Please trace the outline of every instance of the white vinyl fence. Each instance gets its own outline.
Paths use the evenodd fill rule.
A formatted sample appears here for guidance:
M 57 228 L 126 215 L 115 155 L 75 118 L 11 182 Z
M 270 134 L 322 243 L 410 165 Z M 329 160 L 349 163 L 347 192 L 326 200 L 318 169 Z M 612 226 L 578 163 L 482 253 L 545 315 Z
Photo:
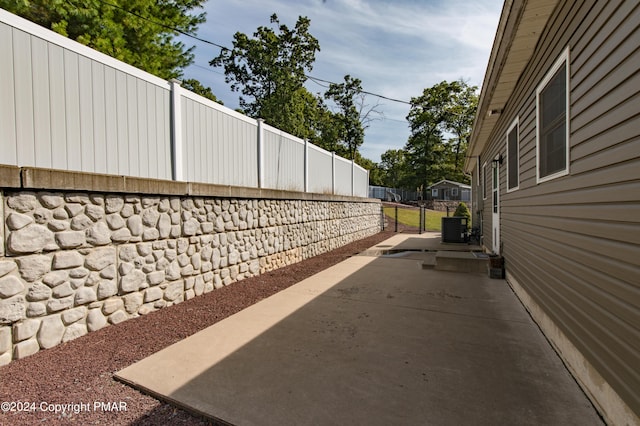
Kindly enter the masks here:
M 177 81 L 165 81 L 0 9 L 0 164 L 195 182 L 368 197 L 368 172 L 360 166 L 257 120 L 252 119 L 182 88 Z
M 173 90 L 181 102 L 175 107 L 179 112 L 181 129 L 175 137 L 178 145 L 177 149 L 182 155 L 177 172 L 176 179 L 190 181 L 249 187 L 258 187 L 258 149 L 257 145 L 258 129 L 257 121 L 222 106 L 182 88 L 173 81 Z
M 264 160 L 262 163 L 265 172 L 262 178 L 262 185 L 268 188 L 273 188 L 304 192 L 306 190 L 305 185 L 305 141 L 288 134 L 265 124 L 261 124 L 263 145 L 261 147 L 261 151 L 264 155 Z

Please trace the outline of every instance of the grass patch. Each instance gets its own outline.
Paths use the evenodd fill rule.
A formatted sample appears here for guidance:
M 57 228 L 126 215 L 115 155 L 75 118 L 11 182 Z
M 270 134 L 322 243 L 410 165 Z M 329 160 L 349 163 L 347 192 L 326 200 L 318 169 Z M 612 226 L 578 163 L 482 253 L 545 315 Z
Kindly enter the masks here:
M 419 224 L 420 214 L 418 209 L 398 208 L 398 222 L 410 226 L 418 228 Z M 435 211 L 431 210 L 425 210 L 426 214 L 426 229 L 432 231 L 441 231 L 441 218 L 446 216 L 446 212 Z M 384 214 L 392 219 L 395 219 L 395 207 L 384 207 Z

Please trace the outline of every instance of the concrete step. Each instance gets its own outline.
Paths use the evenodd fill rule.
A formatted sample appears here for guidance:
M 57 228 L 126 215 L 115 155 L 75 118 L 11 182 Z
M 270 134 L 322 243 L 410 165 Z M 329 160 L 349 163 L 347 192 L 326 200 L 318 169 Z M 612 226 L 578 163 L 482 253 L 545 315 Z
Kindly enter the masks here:
M 436 265 L 436 256 L 434 255 L 422 261 L 422 269 L 434 269 Z
M 489 265 L 489 259 L 483 255 L 478 256 L 471 252 L 449 251 L 438 251 L 433 261 L 427 263 L 427 261 L 423 262 L 422 269 L 432 269 L 444 271 L 463 272 L 468 272 L 473 273 L 478 272 L 483 273 L 487 273 Z

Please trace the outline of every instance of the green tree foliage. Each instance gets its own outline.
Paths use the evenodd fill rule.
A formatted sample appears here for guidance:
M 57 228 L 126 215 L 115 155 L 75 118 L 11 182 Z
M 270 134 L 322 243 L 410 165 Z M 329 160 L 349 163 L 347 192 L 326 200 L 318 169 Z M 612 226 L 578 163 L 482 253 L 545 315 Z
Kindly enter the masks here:
M 223 102 L 217 99 L 217 98 L 213 93 L 210 87 L 206 87 L 201 84 L 198 80 L 194 79 L 186 79 L 181 81 L 181 86 L 184 88 L 220 104 L 223 105 Z
M 410 187 L 410 182 L 407 182 L 408 173 L 406 159 L 406 153 L 403 149 L 393 150 L 388 150 L 381 155 L 380 169 L 382 170 L 383 176 L 383 186 L 395 188 Z
M 239 32 L 234 35 L 233 49 L 223 51 L 209 63 L 213 66 L 224 68 L 226 82 L 230 84 L 231 90 L 241 92 L 240 103 L 241 109 L 251 117 L 264 119 L 266 123 L 299 137 L 307 139 L 314 144 L 338 155 L 359 161 L 358 149 L 364 141 L 364 130 L 376 112 L 375 107 L 366 109 L 360 80 L 347 75 L 342 83 L 331 83 L 324 96 L 312 94 L 303 86 L 307 79 L 306 73 L 312 70 L 316 52 L 320 51 L 319 42 L 309 33 L 310 21 L 307 17 L 299 17 L 293 30 L 281 23 L 275 13 L 270 18 L 271 27 L 259 26 L 252 37 Z M 330 101 L 336 110 L 331 110 L 325 101 Z
M 280 92 L 263 102 L 261 112 L 256 118 L 262 118 L 269 124 L 287 132 L 295 136 L 306 139 L 312 139 L 315 134 L 313 129 L 320 113 L 317 109 L 318 102 L 317 98 L 304 87 L 299 87 L 290 93 Z
M 408 179 L 417 188 L 421 189 L 425 198 L 428 185 L 444 178 L 464 182 L 468 179 L 463 175 L 461 165 L 464 160 L 471 124 L 474 118 L 477 101 L 477 88 L 468 86 L 464 81 L 458 81 L 450 82 L 444 81 L 424 90 L 422 95 L 411 99 L 411 107 L 407 118 L 411 128 L 411 134 L 405 148 L 408 167 L 412 172 Z M 454 134 L 453 138 L 446 139 L 444 134 Z
M 357 151 L 364 141 L 364 130 L 359 111 L 355 102 L 355 97 L 362 92 L 361 80 L 347 75 L 344 78 L 344 83 L 331 83 L 328 90 L 325 93 L 325 97 L 336 103 L 339 111 L 339 115 L 338 119 L 341 124 L 340 133 L 340 138 L 346 146 L 349 154 L 349 158 L 354 159 Z
M 311 70 L 315 57 L 315 53 L 320 50 L 319 41 L 309 33 L 310 21 L 307 17 L 299 17 L 293 30 L 282 24 L 274 13 L 269 20 L 276 28 L 260 26 L 251 38 L 245 34 L 238 32 L 234 35 L 233 49 L 223 51 L 209 63 L 213 66 L 224 68 L 226 82 L 231 84 L 232 91 L 241 91 L 240 107 L 250 116 L 264 119 L 268 124 L 300 137 L 309 137 L 309 127 L 305 120 L 306 113 L 317 106 L 317 100 L 302 86 L 307 78 L 305 73 Z
M 193 62 L 192 48 L 188 48 L 181 42 L 174 40 L 179 32 L 190 33 L 196 30 L 197 26 L 205 20 L 205 13 L 191 13 L 201 8 L 206 0 L 0 0 L 0 7 L 115 58 L 123 61 L 165 79 L 177 78 L 182 75 L 182 69 Z
M 369 170 L 369 184 L 377 186 L 384 186 L 384 175 L 383 171 L 379 168 L 378 164 L 370 160 L 373 165 L 370 169 L 365 166 L 362 166 Z
M 457 207 L 454 213 L 454 216 L 458 216 L 465 217 L 469 220 L 471 219 L 471 214 L 466 203 L 462 202 L 460 202 Z
M 452 83 L 454 89 L 452 93 L 452 103 L 450 107 L 450 116 L 447 125 L 447 130 L 454 136 L 448 140 L 449 149 L 452 157 L 448 163 L 454 167 L 449 176 L 452 180 L 461 182 L 467 179 L 463 175 L 463 169 L 467 147 L 476 113 L 478 102 L 478 88 L 475 86 L 470 86 L 462 81 L 456 81 Z
M 310 135 L 309 139 L 311 143 L 328 151 L 333 152 L 342 157 L 348 157 L 349 151 L 342 138 L 343 130 L 343 125 L 342 118 L 339 113 L 332 112 L 327 106 L 322 98 L 318 97 L 317 99 L 316 109 L 312 111 L 314 115 L 309 118 L 308 123 L 310 127 Z

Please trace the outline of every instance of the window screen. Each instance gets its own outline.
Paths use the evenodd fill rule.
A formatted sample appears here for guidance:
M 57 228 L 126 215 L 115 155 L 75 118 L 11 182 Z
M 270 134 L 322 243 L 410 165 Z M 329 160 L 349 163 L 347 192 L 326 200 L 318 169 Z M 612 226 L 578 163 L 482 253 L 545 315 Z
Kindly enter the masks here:
M 519 184 L 519 135 L 518 124 L 517 121 L 507 135 L 508 169 L 508 189 L 518 188 Z
M 566 62 L 558 69 L 548 83 L 539 94 L 539 145 L 538 149 L 539 159 L 539 177 L 542 178 L 566 170 L 567 164 L 567 124 L 566 97 L 567 93 L 566 70 Z

